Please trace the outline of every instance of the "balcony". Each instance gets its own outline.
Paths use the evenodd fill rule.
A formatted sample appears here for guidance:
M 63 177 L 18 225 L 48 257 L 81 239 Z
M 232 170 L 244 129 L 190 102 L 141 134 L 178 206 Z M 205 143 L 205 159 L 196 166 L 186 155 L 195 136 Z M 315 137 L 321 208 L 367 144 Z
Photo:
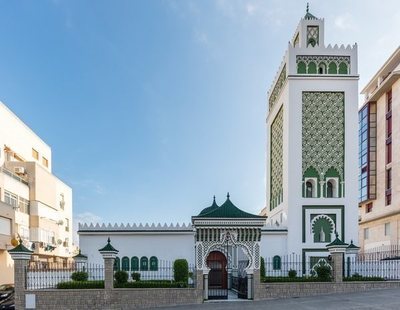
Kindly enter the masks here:
M 26 185 L 28 185 L 28 180 L 27 182 L 26 178 L 21 177 L 15 174 L 9 170 L 3 167 L 0 167 L 0 172 L 1 172 L 20 182 Z

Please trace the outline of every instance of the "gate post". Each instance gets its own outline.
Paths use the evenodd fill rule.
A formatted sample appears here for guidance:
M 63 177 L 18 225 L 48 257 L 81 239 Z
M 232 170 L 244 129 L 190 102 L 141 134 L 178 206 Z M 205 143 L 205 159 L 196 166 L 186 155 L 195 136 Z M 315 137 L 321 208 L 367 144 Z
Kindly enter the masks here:
M 332 255 L 333 261 L 333 274 L 334 282 L 339 282 L 339 283 L 343 281 L 343 275 L 344 271 L 343 260 L 344 254 L 348 245 L 349 244 L 345 243 L 338 238 L 338 234 L 336 231 L 336 239 L 332 242 L 330 244 L 326 245 L 326 248 L 330 251 L 328 252 Z
M 253 282 L 254 278 L 253 275 L 253 271 L 247 271 L 247 288 L 248 290 L 247 295 L 247 299 L 253 299 Z
M 228 290 L 232 289 L 232 268 L 228 268 L 227 273 L 228 278 L 227 285 Z
M 25 247 L 22 243 L 22 239 L 19 239 L 19 245 L 12 249 L 8 251 L 10 255 L 14 262 L 14 270 L 15 304 L 15 309 L 25 309 L 25 295 L 27 276 L 26 272 L 29 261 L 33 252 Z
M 203 270 L 203 275 L 204 279 L 203 283 L 204 283 L 203 289 L 204 293 L 204 297 L 203 295 L 204 300 L 208 300 L 208 276 L 209 270 Z
M 110 242 L 110 238 L 108 238 L 107 243 L 108 244 L 101 249 L 99 249 L 99 251 L 103 257 L 104 261 L 104 286 L 106 290 L 110 290 L 113 289 L 114 285 L 114 261 L 119 251 L 114 248 L 111 244 Z

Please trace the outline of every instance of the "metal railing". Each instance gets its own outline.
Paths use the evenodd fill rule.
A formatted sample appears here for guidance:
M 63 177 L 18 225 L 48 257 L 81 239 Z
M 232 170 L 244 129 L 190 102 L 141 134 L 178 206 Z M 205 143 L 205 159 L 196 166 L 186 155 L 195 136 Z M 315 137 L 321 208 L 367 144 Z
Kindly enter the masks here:
M 47 263 L 43 264 L 30 264 L 26 269 L 26 289 L 30 290 L 45 289 L 50 289 L 57 288 L 58 283 L 72 281 L 72 276 L 74 272 L 81 271 L 87 273 L 87 281 L 99 281 L 104 280 L 104 266 L 84 263 L 74 263 L 70 264 L 56 263 Z
M 344 268 L 345 270 L 344 274 L 347 280 L 379 280 L 400 280 L 400 259 L 392 259 L 388 257 L 381 259 L 373 259 L 370 257 L 365 257 L 362 255 L 354 258 L 347 257 Z M 379 257 L 378 253 L 375 255 Z
M 157 268 L 154 270 L 137 270 L 136 268 L 133 270 L 128 270 L 128 268 L 121 268 L 122 271 L 126 271 L 128 274 L 128 282 L 132 283 L 139 282 L 144 286 L 149 285 L 147 286 L 155 287 L 158 283 L 161 287 L 163 283 L 172 283 L 176 282 L 174 276 L 174 271 L 173 262 L 160 260 L 159 259 Z M 196 283 L 196 270 L 195 265 L 189 263 L 188 268 L 189 272 L 187 278 L 187 285 L 185 284 L 186 287 L 195 287 Z M 113 271 L 116 272 L 117 270 Z

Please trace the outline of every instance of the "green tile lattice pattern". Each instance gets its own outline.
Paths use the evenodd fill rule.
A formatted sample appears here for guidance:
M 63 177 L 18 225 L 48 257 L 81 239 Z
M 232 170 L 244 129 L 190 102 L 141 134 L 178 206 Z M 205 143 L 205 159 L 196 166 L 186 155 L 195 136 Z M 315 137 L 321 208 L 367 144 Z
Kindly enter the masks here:
M 311 167 L 315 168 L 322 177 L 332 166 L 339 174 L 341 181 L 344 181 L 344 92 L 303 92 L 302 99 L 303 103 L 302 108 L 302 163 L 303 177 L 306 170 Z
M 269 110 L 271 110 L 274 105 L 275 104 L 277 99 L 280 94 L 287 77 L 286 76 L 286 64 L 285 64 L 281 71 L 277 81 L 271 93 L 271 95 L 269 99 Z
M 282 191 L 283 173 L 283 106 L 279 111 L 274 120 L 271 126 L 271 143 L 270 141 L 271 158 L 270 165 L 271 163 L 270 190 L 271 209 L 277 205 L 272 202 L 280 200 L 281 195 Z

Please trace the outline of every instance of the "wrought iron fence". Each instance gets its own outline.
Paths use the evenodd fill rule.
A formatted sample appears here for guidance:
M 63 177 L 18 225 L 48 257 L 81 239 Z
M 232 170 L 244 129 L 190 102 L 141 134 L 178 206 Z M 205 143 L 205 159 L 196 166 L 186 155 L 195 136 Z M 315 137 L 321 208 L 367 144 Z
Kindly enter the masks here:
M 87 281 L 97 281 L 104 280 L 104 266 L 84 263 L 73 263 L 69 264 L 55 263 L 48 263 L 44 264 L 30 264 L 26 269 L 26 289 L 30 290 L 43 289 L 48 289 L 57 288 L 58 283 L 72 281 L 72 276 L 74 272 L 81 271 L 87 273 Z
M 359 259 L 364 260 L 371 260 L 375 261 L 385 259 L 400 259 L 400 246 L 398 245 L 382 245 L 384 246 L 377 247 L 360 252 L 357 256 Z
M 348 278 L 345 280 L 366 280 L 371 279 L 378 280 L 379 278 L 383 280 L 400 280 L 400 258 L 396 259 L 387 256 L 381 259 L 373 259 L 373 256 L 366 257 L 363 255 L 359 255 L 353 258 L 348 257 L 344 266 L 345 270 L 344 274 Z M 375 257 L 380 257 L 378 252 Z
M 174 269 L 173 262 L 161 260 L 159 260 L 158 265 L 156 270 L 129 270 L 121 268 L 122 271 L 126 271 L 128 274 L 128 283 L 136 283 L 140 282 L 143 286 L 157 287 L 157 283 L 160 287 L 164 284 L 173 283 L 177 282 L 174 275 Z M 187 287 L 195 287 L 196 283 L 196 269 L 194 264 L 189 264 L 188 267 L 187 284 L 184 285 Z
M 265 276 L 264 281 L 304 281 L 329 280 L 329 276 L 322 279 L 321 276 L 317 279 L 318 274 L 317 271 L 319 267 L 325 268 L 327 273 L 332 274 L 333 268 L 332 263 L 328 257 L 314 257 L 303 259 L 302 255 L 296 255 L 292 254 L 292 255 L 268 257 L 264 259 L 265 271 Z

